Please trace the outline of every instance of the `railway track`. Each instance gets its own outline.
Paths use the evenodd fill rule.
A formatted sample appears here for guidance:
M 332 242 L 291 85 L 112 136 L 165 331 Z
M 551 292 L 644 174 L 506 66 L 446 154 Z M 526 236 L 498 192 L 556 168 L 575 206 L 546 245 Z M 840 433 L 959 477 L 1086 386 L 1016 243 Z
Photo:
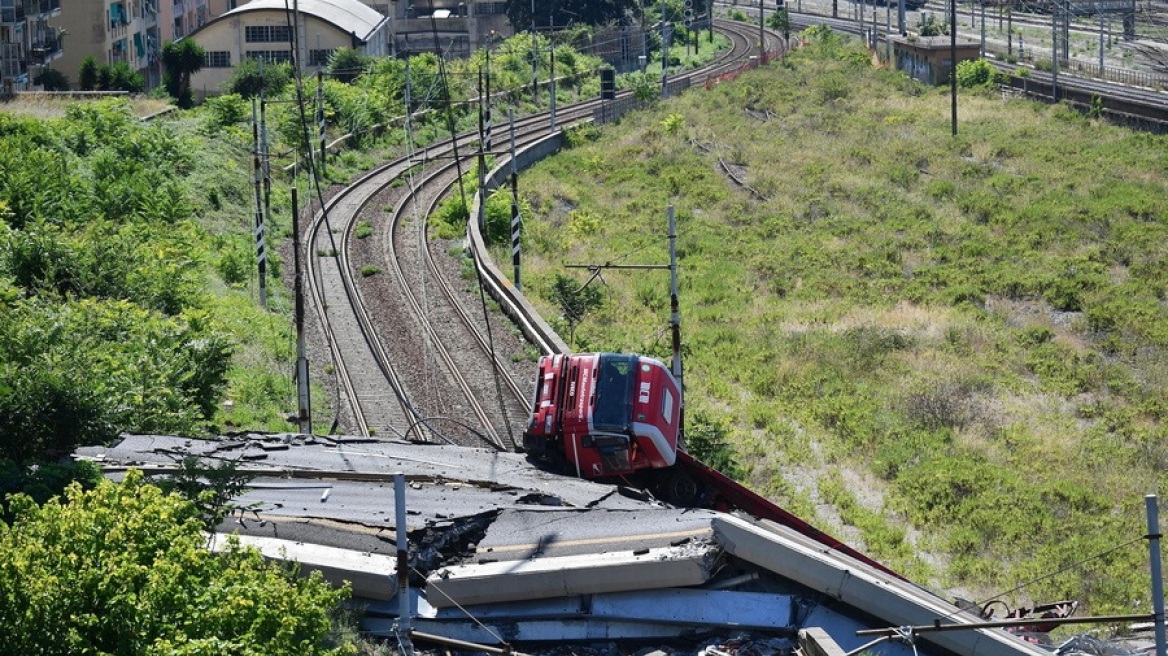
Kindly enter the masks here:
M 511 451 L 526 421 L 531 363 L 522 361 L 531 349 L 502 316 L 484 311 L 485 302 L 476 297 L 477 285 L 459 285 L 458 272 L 467 268 L 458 253 L 462 245 L 432 238 L 425 219 L 457 183 L 458 175 L 477 153 L 477 134 L 467 134 L 420 149 L 372 170 L 328 200 L 323 211 L 316 211 L 307 234 L 309 297 L 329 351 L 347 431 L 366 436 L 410 437 Z M 758 34 L 755 27 L 720 21 L 717 28 L 731 39 L 732 47 L 707 67 L 675 76 L 700 81 L 740 64 L 756 51 Z M 546 113 L 516 121 L 516 144 L 519 149 L 550 134 Z M 557 125 L 562 128 L 591 118 L 600 101 L 594 100 L 558 108 Z M 769 48 L 778 43 L 778 35 L 766 34 Z

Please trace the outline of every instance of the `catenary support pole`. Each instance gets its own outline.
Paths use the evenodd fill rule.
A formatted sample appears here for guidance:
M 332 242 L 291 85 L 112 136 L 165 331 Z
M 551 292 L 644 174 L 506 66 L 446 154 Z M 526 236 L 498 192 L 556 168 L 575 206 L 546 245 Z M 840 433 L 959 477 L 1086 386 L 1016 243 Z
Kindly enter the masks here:
M 263 218 L 263 169 L 257 105 L 257 98 L 252 98 L 253 140 L 253 163 L 254 185 L 255 215 L 254 227 L 257 237 L 262 234 Z M 265 268 L 261 265 L 258 270 L 260 297 L 261 305 L 266 306 Z
M 399 472 L 394 474 L 394 490 L 396 518 L 397 576 L 398 582 L 397 591 L 399 602 L 399 612 L 398 629 L 399 637 L 405 649 L 405 656 L 414 656 L 414 650 L 411 638 L 411 621 L 409 587 L 408 536 L 407 535 L 405 495 L 405 477 L 403 473 Z
M 478 71 L 478 81 L 477 90 L 479 99 L 478 108 L 478 128 L 479 140 L 477 158 L 477 180 L 478 188 L 477 193 L 480 199 L 477 219 L 480 230 L 485 231 L 485 211 L 486 191 L 485 187 L 486 169 L 484 121 L 484 99 L 483 71 L 480 67 Z
M 986 55 L 986 0 L 981 0 L 981 41 L 980 56 L 984 59 Z
M 1057 0 L 1053 0 L 1051 10 L 1052 14 L 1051 33 L 1051 51 L 1052 73 L 1052 101 L 1058 102 L 1058 70 L 1059 66 L 1058 47 L 1058 4 Z
M 519 208 L 518 185 L 518 172 L 516 154 L 514 113 L 513 108 L 508 108 L 508 118 L 510 126 L 510 143 L 511 181 L 512 200 L 511 215 L 512 258 L 513 268 L 513 280 L 516 290 L 521 290 L 521 220 Z
M 490 51 L 489 47 L 485 49 L 485 60 L 486 64 L 485 73 L 485 94 L 484 117 L 484 149 L 489 156 L 492 152 L 493 148 L 492 125 L 492 108 L 491 85 Z
M 317 92 L 316 96 L 317 114 L 317 120 L 319 139 L 320 165 L 319 172 L 321 177 L 326 176 L 326 167 L 327 149 L 326 136 L 325 113 L 323 89 L 323 71 L 318 71 L 317 76 Z
M 764 27 L 765 29 L 765 13 L 764 9 L 765 5 L 765 0 L 759 0 L 759 64 L 760 66 L 765 63 L 765 58 L 766 48 Z
M 661 9 L 661 30 L 662 52 L 661 94 L 663 99 L 668 97 L 668 88 L 667 83 L 669 51 L 669 41 L 667 31 L 667 7 L 664 0 L 660 3 Z
M 1099 75 L 1102 77 L 1105 71 L 1104 58 L 1104 46 L 1105 24 L 1105 14 L 1100 7 L 1099 14 Z
M 296 374 L 298 394 L 298 429 L 301 434 L 312 434 L 311 417 L 311 403 L 309 381 L 309 372 L 304 325 L 304 302 L 299 220 L 298 190 L 294 185 L 291 189 L 293 247 L 294 251 L 294 280 L 295 326 L 297 338 L 297 357 Z
M 906 8 L 905 4 L 906 0 L 898 0 L 898 32 L 903 37 L 907 35 L 906 24 Z
M 552 16 L 549 14 L 549 71 L 550 75 L 549 84 L 549 103 L 550 131 L 554 132 L 556 128 L 556 92 L 555 59 L 555 50 L 554 48 L 555 36 L 552 30 Z
M 266 126 L 266 106 L 267 102 L 264 97 L 263 85 L 261 82 L 260 101 L 260 153 L 263 182 L 263 215 L 255 230 L 256 248 L 259 276 L 259 291 L 261 306 L 267 308 L 266 261 L 266 253 L 264 236 L 266 223 L 270 220 L 271 181 L 268 142 Z
M 671 204 L 668 208 L 668 233 L 670 257 L 671 294 L 670 298 L 671 310 L 671 325 L 673 356 L 672 363 L 672 372 L 677 380 L 684 397 L 683 372 L 681 352 L 678 269 L 677 250 L 676 243 L 677 237 L 675 213 L 675 207 Z
M 1157 495 L 1149 494 L 1146 498 L 1147 524 L 1151 576 L 1156 648 L 1156 656 L 1163 656 L 1168 655 L 1168 647 L 1166 647 L 1163 578 L 1161 567 L 1160 538 Z
M 956 0 L 950 0 L 950 67 L 951 105 L 951 131 L 953 136 L 956 136 L 958 132 L 957 121 L 957 83 L 956 66 L 957 62 L 956 51 L 957 18 L 956 9 Z

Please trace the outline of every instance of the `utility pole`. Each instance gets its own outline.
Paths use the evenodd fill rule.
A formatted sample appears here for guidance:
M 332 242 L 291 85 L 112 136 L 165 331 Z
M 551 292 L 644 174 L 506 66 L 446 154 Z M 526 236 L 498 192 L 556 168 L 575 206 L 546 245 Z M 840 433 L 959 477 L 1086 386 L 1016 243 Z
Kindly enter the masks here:
M 538 53 L 536 33 L 536 25 L 535 0 L 531 1 L 531 28 L 532 50 L 532 92 L 533 104 L 538 107 L 537 67 L 538 65 Z
M 550 120 L 550 131 L 554 133 L 556 126 L 556 87 L 555 64 L 555 57 L 554 44 L 555 40 L 553 15 L 549 13 L 549 60 L 550 78 L 549 82 L 550 96 L 550 104 L 549 108 Z
M 311 405 L 309 381 L 309 373 L 304 326 L 304 302 L 299 221 L 298 189 L 292 185 L 291 191 L 294 262 L 295 327 L 297 336 L 297 359 L 296 372 L 298 395 L 298 429 L 300 434 L 312 434 Z
M 483 72 L 481 67 L 478 72 L 478 90 L 479 102 L 478 121 L 479 145 L 477 159 L 477 173 L 478 193 L 481 200 L 477 219 L 480 230 L 485 232 L 485 206 L 486 196 L 485 185 L 486 165 L 484 145 L 485 145 L 484 122 L 483 83 Z
M 258 240 L 262 236 L 263 218 L 263 200 L 262 196 L 263 180 L 263 166 L 262 162 L 263 154 L 261 147 L 259 127 L 259 120 L 257 114 L 257 99 L 253 97 L 252 102 L 253 136 L 253 163 L 255 216 L 254 229 Z M 260 259 L 258 269 L 260 298 L 261 306 L 266 307 L 266 296 L 265 269 L 262 258 L 262 251 L 259 247 L 257 242 L 257 255 Z
M 323 71 L 318 71 L 317 76 L 317 119 L 319 138 L 320 160 L 320 174 L 323 178 L 326 174 L 326 163 L 327 149 L 326 136 L 325 113 L 323 89 Z
M 1058 5 L 1057 0 L 1052 0 L 1052 25 L 1051 44 L 1052 50 L 1051 54 L 1052 70 L 1052 100 L 1057 103 L 1058 101 L 1058 68 L 1059 64 L 1058 57 Z
M 511 218 L 511 231 L 513 274 L 513 280 L 516 290 L 521 291 L 521 220 L 519 208 L 518 183 L 518 172 L 515 145 L 515 129 L 513 108 L 508 108 L 508 116 L 510 127 L 511 187 L 512 195 Z
M 397 593 L 399 601 L 398 636 L 404 648 L 404 656 L 414 656 L 414 647 L 411 637 L 411 628 L 409 582 L 410 567 L 408 557 L 408 536 L 406 520 L 405 491 L 405 474 L 397 471 L 394 475 L 394 487 L 396 527 L 396 557 Z
M 672 372 L 677 380 L 683 397 L 680 401 L 680 405 L 684 409 L 684 395 L 683 374 L 681 350 L 678 272 L 678 264 L 676 243 L 677 237 L 675 213 L 674 205 L 670 205 L 667 212 L 668 220 L 668 232 L 670 259 L 671 289 L 671 332 L 673 356 L 672 363 Z M 680 424 L 685 425 L 683 420 Z
M 667 6 L 664 0 L 660 2 L 661 10 L 661 25 L 662 47 L 662 57 L 661 96 L 663 99 L 668 97 L 667 77 L 669 54 L 669 43 L 667 31 L 667 23 L 666 16 Z
M 270 219 L 270 206 L 271 184 L 269 155 L 266 126 L 266 106 L 267 102 L 264 97 L 264 84 L 261 79 L 260 95 L 260 154 L 263 177 L 263 214 L 255 230 L 256 248 L 259 276 L 259 290 L 261 306 L 267 308 L 266 272 L 265 225 Z M 261 77 L 262 79 L 262 62 L 261 64 Z
M 951 65 L 950 71 L 951 101 L 951 127 L 952 135 L 956 136 L 958 132 L 957 123 L 957 105 L 956 46 L 957 23 L 956 14 L 956 0 L 950 0 L 950 43 Z
M 764 29 L 765 25 L 764 18 L 764 10 L 765 0 L 759 0 L 759 55 L 758 61 L 760 66 L 765 63 L 766 50 L 765 49 L 765 36 Z
M 670 273 L 671 334 L 673 353 L 671 372 L 677 380 L 683 398 L 679 400 L 682 420 L 678 423 L 684 427 L 684 396 L 683 373 L 681 357 L 681 344 L 678 276 L 678 262 L 676 244 L 677 233 L 674 206 L 670 205 L 668 209 L 668 234 L 670 257 L 670 265 L 640 264 L 566 264 L 565 268 L 574 268 L 587 269 L 595 279 L 605 269 L 646 270 L 655 270 L 668 269 Z
M 984 59 L 986 55 L 986 11 L 985 6 L 986 0 L 982 0 L 981 5 L 981 43 L 980 56 Z
M 1161 558 L 1159 540 L 1161 536 L 1159 529 L 1158 508 L 1157 496 L 1149 493 L 1146 497 L 1147 529 L 1147 538 L 1149 542 L 1150 569 L 1152 584 L 1152 596 L 1154 619 L 1156 650 L 1157 656 L 1166 656 L 1168 652 L 1166 648 L 1165 627 L 1165 615 L 1163 585 L 1161 566 Z

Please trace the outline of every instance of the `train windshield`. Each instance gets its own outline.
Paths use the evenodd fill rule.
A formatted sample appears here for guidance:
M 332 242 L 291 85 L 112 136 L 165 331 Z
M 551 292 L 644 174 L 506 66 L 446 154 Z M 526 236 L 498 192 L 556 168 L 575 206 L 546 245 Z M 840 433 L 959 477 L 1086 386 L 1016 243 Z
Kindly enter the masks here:
M 630 427 L 637 360 L 636 356 L 616 354 L 600 354 L 596 382 L 596 397 L 593 409 L 593 425 L 595 429 L 626 433 Z

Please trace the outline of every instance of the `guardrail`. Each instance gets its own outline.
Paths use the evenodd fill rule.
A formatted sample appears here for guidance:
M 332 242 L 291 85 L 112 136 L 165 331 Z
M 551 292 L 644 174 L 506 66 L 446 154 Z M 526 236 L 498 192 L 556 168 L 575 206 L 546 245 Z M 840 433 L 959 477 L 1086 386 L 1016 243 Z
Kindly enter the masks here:
M 468 233 L 476 267 L 487 284 L 487 291 L 500 305 L 502 309 L 519 327 L 532 343 L 537 345 L 543 354 L 558 353 L 567 353 L 570 349 L 555 330 L 551 328 L 512 281 L 494 264 L 476 219 L 487 194 L 499 188 L 506 180 L 512 165 L 509 159 L 494 168 L 486 177 L 484 185 L 474 196 L 468 222 Z M 528 168 L 536 162 L 562 149 L 565 139 L 563 131 L 557 131 L 515 152 L 515 167 L 520 170 Z

